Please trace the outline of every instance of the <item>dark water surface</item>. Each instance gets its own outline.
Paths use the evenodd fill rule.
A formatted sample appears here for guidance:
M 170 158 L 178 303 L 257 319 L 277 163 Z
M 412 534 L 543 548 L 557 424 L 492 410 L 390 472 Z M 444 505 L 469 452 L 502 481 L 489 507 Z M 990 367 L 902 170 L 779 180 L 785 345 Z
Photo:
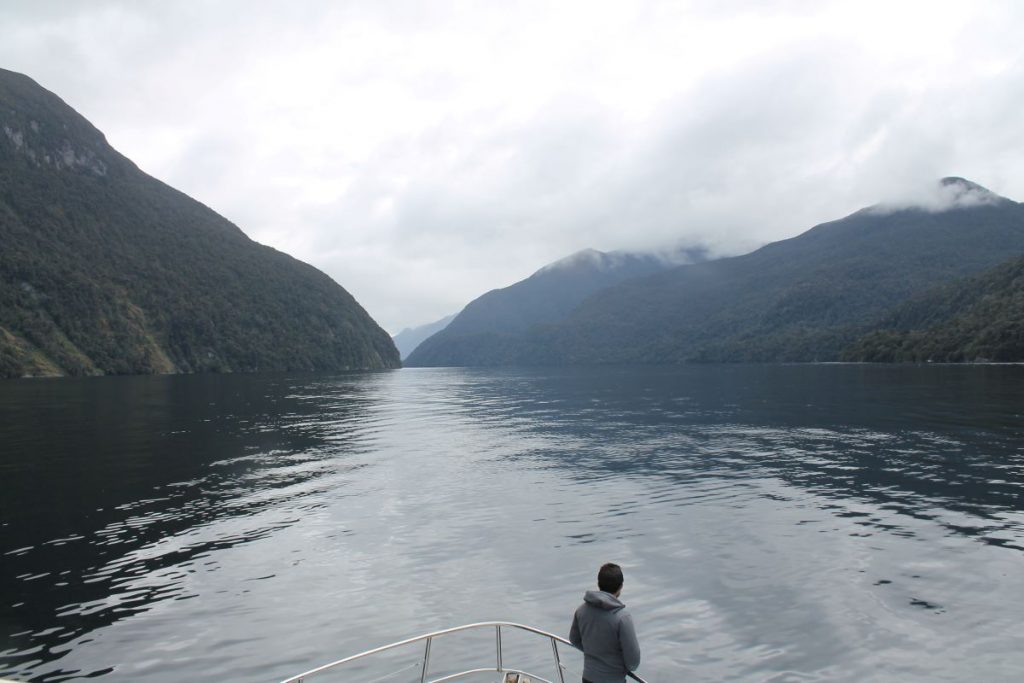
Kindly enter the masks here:
M 627 571 L 623 598 L 633 611 L 645 656 L 641 672 L 654 681 L 1021 681 L 1024 677 L 1024 375 L 1022 367 L 702 366 L 552 370 L 412 370 L 327 377 L 251 376 L 147 377 L 0 382 L 0 677 L 57 682 L 94 675 L 110 681 L 273 681 L 347 654 L 436 628 L 491 618 L 518 621 L 562 633 L 601 561 L 618 560 Z

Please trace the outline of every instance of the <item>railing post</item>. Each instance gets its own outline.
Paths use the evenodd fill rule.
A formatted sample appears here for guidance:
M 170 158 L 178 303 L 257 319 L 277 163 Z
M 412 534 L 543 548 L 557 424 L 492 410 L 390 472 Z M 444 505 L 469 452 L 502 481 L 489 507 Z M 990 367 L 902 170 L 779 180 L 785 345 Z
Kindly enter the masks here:
M 428 670 L 432 638 L 427 637 L 426 642 L 425 651 L 420 683 L 425 683 Z
M 552 646 L 556 667 L 559 677 L 560 683 L 565 683 L 564 674 L 563 668 L 560 661 L 560 657 L 557 646 L 557 642 L 553 637 L 550 640 Z
M 500 624 L 499 626 L 496 626 L 496 642 L 497 664 L 497 672 L 501 673 L 503 670 L 502 653 L 501 630 Z

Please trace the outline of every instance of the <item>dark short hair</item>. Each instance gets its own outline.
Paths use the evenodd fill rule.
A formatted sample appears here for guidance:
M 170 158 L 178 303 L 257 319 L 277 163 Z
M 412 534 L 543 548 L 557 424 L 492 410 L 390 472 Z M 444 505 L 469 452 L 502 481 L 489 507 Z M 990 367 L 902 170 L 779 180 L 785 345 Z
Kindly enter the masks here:
M 616 593 L 621 589 L 623 582 L 623 574 L 620 566 L 613 563 L 607 563 L 601 566 L 598 575 L 598 586 L 600 590 L 609 593 Z

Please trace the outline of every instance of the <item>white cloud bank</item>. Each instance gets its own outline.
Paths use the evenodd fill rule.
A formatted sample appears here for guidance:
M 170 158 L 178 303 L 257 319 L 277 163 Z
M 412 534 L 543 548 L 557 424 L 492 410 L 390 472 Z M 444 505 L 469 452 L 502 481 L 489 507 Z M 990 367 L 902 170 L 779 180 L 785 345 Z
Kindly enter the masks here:
M 942 176 L 961 175 L 1014 199 L 1024 198 L 1024 40 L 1024 5 L 1013 2 L 723 2 L 519 3 L 325 2 L 34 2 L 0 4 L 0 66 L 26 73 L 64 98 L 106 133 L 112 144 L 148 171 L 228 216 L 254 238 L 317 265 L 347 288 L 390 331 L 439 319 L 481 293 L 525 277 L 546 263 L 582 249 L 664 249 L 696 241 L 729 253 L 792 234 L 884 199 L 892 200 Z

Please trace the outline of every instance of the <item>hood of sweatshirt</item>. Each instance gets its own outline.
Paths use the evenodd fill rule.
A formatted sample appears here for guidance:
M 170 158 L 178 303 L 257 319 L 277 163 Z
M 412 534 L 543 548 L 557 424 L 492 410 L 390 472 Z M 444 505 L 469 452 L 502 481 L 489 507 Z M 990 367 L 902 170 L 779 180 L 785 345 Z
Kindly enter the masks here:
M 612 611 L 622 609 L 625 605 L 612 594 L 602 591 L 588 590 L 584 596 L 584 601 L 589 604 L 603 609 Z

